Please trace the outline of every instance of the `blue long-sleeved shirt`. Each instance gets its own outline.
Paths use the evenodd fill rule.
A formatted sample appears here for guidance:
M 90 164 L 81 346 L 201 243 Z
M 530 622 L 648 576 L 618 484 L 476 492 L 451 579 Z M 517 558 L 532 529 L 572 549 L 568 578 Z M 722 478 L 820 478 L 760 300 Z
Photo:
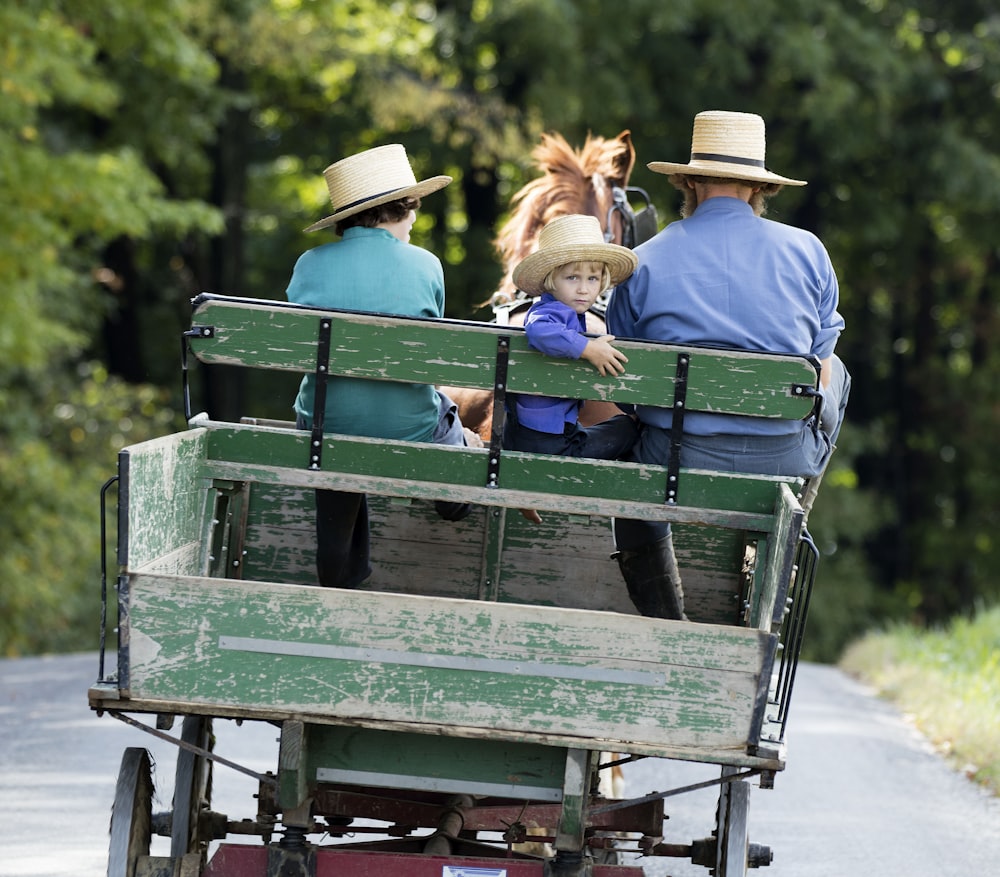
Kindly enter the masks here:
M 823 360 L 831 355 L 845 322 L 838 312 L 839 290 L 836 274 L 822 242 L 807 231 L 755 216 L 750 205 L 737 198 L 717 197 L 703 202 L 690 217 L 673 223 L 635 250 L 639 260 L 637 270 L 613 292 L 606 316 L 608 331 L 618 337 L 661 341 L 667 343 L 721 346 L 761 352 L 815 355 Z M 685 415 L 684 430 L 693 434 L 784 434 L 801 429 L 801 423 L 690 412 Z M 669 429 L 673 418 L 669 409 L 639 405 L 637 412 L 641 421 Z

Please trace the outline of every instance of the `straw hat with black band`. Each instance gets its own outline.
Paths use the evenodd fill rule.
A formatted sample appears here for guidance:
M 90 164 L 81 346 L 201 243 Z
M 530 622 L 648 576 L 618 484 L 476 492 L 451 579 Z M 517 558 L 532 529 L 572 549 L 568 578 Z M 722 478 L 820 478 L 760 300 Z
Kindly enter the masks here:
M 450 176 L 440 175 L 417 182 L 403 146 L 399 144 L 390 144 L 370 149 L 343 159 L 327 167 L 324 173 L 334 211 L 332 214 L 306 228 L 306 233 L 334 225 L 339 221 L 369 208 L 407 197 L 419 198 L 443 188 L 453 180 Z
M 763 118 L 756 114 L 715 110 L 698 113 L 694 120 L 690 161 L 685 164 L 656 161 L 648 163 L 648 168 L 656 173 L 714 177 L 793 186 L 807 186 L 806 181 L 787 178 L 769 171 L 765 166 L 765 124 Z
M 631 250 L 625 247 L 605 242 L 603 233 L 596 217 L 586 215 L 572 214 L 559 217 L 550 221 L 539 234 L 538 249 L 520 262 L 513 272 L 512 279 L 516 288 L 530 295 L 537 296 L 545 292 L 544 280 L 553 269 L 575 262 L 593 262 L 606 264 L 610 274 L 610 284 L 614 286 L 621 282 L 635 270 L 638 259 Z

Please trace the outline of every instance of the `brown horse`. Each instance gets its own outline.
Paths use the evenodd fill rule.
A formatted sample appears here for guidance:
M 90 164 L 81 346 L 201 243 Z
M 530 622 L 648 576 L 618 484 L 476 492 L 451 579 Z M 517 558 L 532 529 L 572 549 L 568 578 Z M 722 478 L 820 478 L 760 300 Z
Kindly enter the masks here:
M 539 232 L 552 218 L 567 214 L 580 213 L 597 216 L 608 240 L 633 246 L 636 241 L 626 242 L 624 217 L 629 205 L 622 200 L 635 162 L 635 152 L 629 131 L 625 130 L 612 140 L 588 135 L 582 148 L 574 149 L 560 134 L 545 134 L 532 152 L 532 160 L 542 175 L 529 182 L 515 194 L 510 215 L 494 241 L 504 272 L 500 287 L 490 300 L 497 322 L 520 326 L 531 300 L 519 295 L 511 279 L 513 268 L 536 248 Z M 492 393 L 454 388 L 441 388 L 457 403 L 462 423 L 489 443 L 492 420 Z M 606 419 L 618 410 L 608 403 L 592 401 L 584 404 L 580 416 L 580 423 L 586 426 Z M 587 315 L 588 331 L 598 334 L 605 332 L 603 318 L 592 312 Z
M 612 140 L 588 135 L 582 148 L 574 150 L 560 134 L 545 134 L 532 152 L 532 160 L 543 174 L 529 182 L 513 196 L 510 216 L 496 237 L 495 244 L 505 273 L 493 303 L 513 302 L 516 292 L 511 277 L 514 266 L 535 250 L 540 231 L 550 220 L 565 214 L 584 214 L 597 216 L 605 233 L 611 216 L 613 242 L 621 244 L 623 231 L 620 219 L 614 211 L 614 187 L 625 190 L 635 162 L 635 152 L 629 131 L 625 130 Z

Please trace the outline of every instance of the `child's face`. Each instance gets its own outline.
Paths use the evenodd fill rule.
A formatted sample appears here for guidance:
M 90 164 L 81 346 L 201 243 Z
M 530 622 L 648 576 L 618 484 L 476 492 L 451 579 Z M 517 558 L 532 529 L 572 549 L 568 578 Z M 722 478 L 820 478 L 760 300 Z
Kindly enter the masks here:
M 552 276 L 553 289 L 552 294 L 555 299 L 570 307 L 578 314 L 583 314 L 592 306 L 602 291 L 602 281 L 604 266 L 602 262 L 573 262 L 555 269 Z

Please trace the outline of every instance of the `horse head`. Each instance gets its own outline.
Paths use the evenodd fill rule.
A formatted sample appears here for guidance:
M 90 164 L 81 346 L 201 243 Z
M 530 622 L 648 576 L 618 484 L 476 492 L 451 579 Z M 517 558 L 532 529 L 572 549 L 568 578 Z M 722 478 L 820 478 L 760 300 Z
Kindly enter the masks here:
M 518 299 L 511 277 L 514 267 L 536 249 L 539 232 L 548 221 L 561 215 L 577 213 L 592 215 L 599 218 L 606 240 L 628 246 L 636 245 L 635 216 L 628 203 L 628 197 L 627 184 L 635 162 L 635 152 L 629 129 L 612 139 L 588 136 L 582 148 L 574 149 L 560 134 L 545 134 L 532 152 L 532 159 L 542 175 L 529 182 L 514 195 L 510 216 L 494 241 L 505 275 L 498 290 L 491 298 L 496 322 L 522 326 L 528 299 Z M 491 439 L 493 416 L 493 395 L 484 391 L 445 387 L 441 389 L 458 405 L 461 421 L 488 443 Z M 581 410 L 580 421 L 585 427 L 621 412 L 610 403 L 588 400 Z M 595 308 L 586 315 L 588 330 L 601 335 L 605 325 Z M 642 212 L 652 229 L 655 234 L 655 211 L 648 209 Z
M 618 244 L 623 240 L 620 213 L 615 210 L 615 190 L 624 191 L 635 163 L 635 151 L 629 130 L 625 130 L 613 139 L 589 135 L 581 148 L 573 148 L 560 134 L 545 134 L 532 152 L 533 163 L 543 174 L 525 184 L 513 197 L 511 214 L 494 241 L 505 274 L 494 299 L 495 303 L 512 299 L 515 292 L 511 277 L 514 267 L 535 249 L 539 233 L 544 225 L 557 216 L 578 213 L 597 216 L 609 240 Z

